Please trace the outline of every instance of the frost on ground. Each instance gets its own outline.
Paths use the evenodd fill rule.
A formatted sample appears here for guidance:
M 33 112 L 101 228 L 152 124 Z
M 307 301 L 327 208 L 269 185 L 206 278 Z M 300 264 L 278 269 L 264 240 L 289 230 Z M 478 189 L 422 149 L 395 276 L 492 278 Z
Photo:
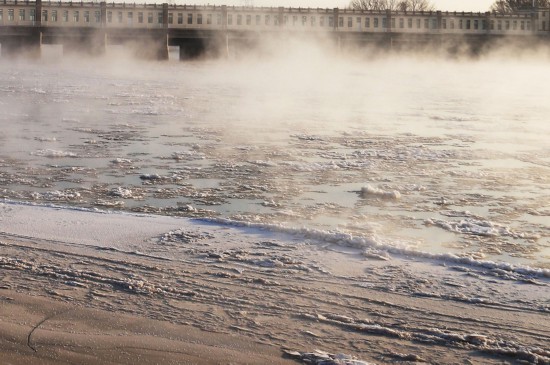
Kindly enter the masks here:
M 520 364 L 546 364 L 550 363 L 549 278 L 487 266 L 433 259 L 409 257 L 403 253 L 386 254 L 379 249 L 361 250 L 342 246 L 325 235 L 263 229 L 259 226 L 155 216 L 122 214 L 7 204 L 0 204 L 2 227 L 0 231 L 0 291 L 14 290 L 86 306 L 194 326 L 209 332 L 235 334 L 281 349 L 282 355 L 311 364 L 379 364 L 403 361 L 434 363 L 470 363 L 499 364 L 503 361 Z M 39 349 L 48 345 L 35 337 L 32 344 Z

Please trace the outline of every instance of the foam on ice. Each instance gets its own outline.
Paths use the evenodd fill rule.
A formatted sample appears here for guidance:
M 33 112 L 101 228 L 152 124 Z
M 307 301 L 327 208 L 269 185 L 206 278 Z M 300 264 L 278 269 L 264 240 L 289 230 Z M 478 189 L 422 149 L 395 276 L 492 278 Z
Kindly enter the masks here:
M 446 264 L 458 264 L 481 268 L 494 272 L 496 276 L 516 280 L 528 280 L 532 277 L 550 278 L 550 269 L 540 268 L 504 262 L 498 262 L 467 256 L 461 256 L 449 253 L 428 253 L 400 244 L 388 241 L 374 235 L 369 236 L 353 235 L 347 232 L 322 230 L 305 227 L 291 227 L 278 223 L 260 223 L 234 220 L 225 218 L 197 218 L 192 221 L 211 223 L 219 225 L 250 228 L 275 233 L 281 233 L 302 238 L 314 240 L 333 245 L 358 249 L 365 252 L 365 256 L 382 260 L 389 259 L 389 254 L 419 258 L 439 261 Z M 79 232 L 78 236 L 71 239 L 94 243 L 107 241 L 116 243 L 129 234 L 133 237 L 139 237 L 142 232 L 153 232 L 155 237 L 170 232 L 175 232 L 186 220 L 181 218 L 144 215 L 130 213 L 102 211 L 97 209 L 61 207 L 53 204 L 41 205 L 30 203 L 21 203 L 4 200 L 0 205 L 14 214 L 20 216 L 26 216 L 14 220 L 21 223 L 24 227 L 22 232 L 36 232 L 41 237 L 50 238 L 60 234 L 51 220 L 56 220 L 52 215 L 44 214 L 42 210 L 53 208 L 67 211 L 98 212 L 110 215 L 109 223 L 111 227 L 101 226 L 108 231 L 109 235 L 105 237 L 105 232 L 95 232 L 93 224 L 86 224 L 82 229 L 86 232 Z M 74 225 L 83 225 L 80 222 L 93 220 L 93 215 L 77 217 L 72 214 L 70 218 L 75 221 Z M 138 220 L 127 217 L 141 217 L 155 223 L 153 225 L 143 224 Z M 35 224 L 29 228 L 27 221 L 31 221 Z M 10 217 L 2 218 L 7 222 Z M 24 209 L 25 205 L 33 209 Z M 67 236 L 65 230 L 61 236 Z M 23 209 L 13 209 L 18 206 Z
M 272 232 L 284 233 L 317 240 L 332 244 L 366 250 L 368 256 L 373 248 L 378 250 L 375 255 L 385 257 L 382 252 L 441 261 L 484 268 L 491 270 L 502 270 L 523 275 L 550 278 L 550 269 L 538 268 L 532 267 L 525 265 L 518 265 L 510 263 L 476 259 L 468 256 L 461 256 L 449 253 L 442 254 L 425 252 L 405 246 L 399 246 L 384 242 L 380 239 L 374 236 L 370 237 L 364 236 L 355 236 L 347 232 L 335 231 L 327 231 L 303 227 L 289 227 L 282 224 L 270 224 L 239 221 L 223 218 L 199 218 L 198 220 L 233 226 L 246 227 L 265 230 Z

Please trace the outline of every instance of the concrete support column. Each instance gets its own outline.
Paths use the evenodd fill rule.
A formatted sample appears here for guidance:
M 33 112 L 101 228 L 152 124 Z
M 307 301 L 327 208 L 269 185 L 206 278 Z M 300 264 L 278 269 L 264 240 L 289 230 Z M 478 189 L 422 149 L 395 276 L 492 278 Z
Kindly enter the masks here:
M 33 33 L 25 50 L 25 52 L 27 52 L 30 57 L 36 58 L 40 58 L 41 56 L 42 35 L 42 31 L 39 29 L 34 29 Z
M 105 28 L 101 28 L 96 31 L 96 33 L 91 37 L 89 50 L 90 54 L 100 56 L 100 55 L 104 55 L 106 51 L 107 39 L 107 33 Z
M 89 48 L 89 52 L 93 55 L 104 55 L 106 51 L 107 39 L 107 5 L 105 1 L 101 1 L 100 4 L 100 28 L 95 35 L 94 35 Z
M 3 53 L 9 54 L 12 50 L 15 53 L 19 53 L 21 51 L 29 56 L 33 58 L 40 58 L 41 54 L 42 34 L 42 0 L 36 0 L 35 5 L 35 19 L 34 28 L 31 33 L 30 37 L 26 37 L 22 40 L 20 45 L 18 46 L 16 41 L 12 46 L 10 51 L 9 47 L 3 47 Z
M 228 24 L 227 7 L 226 5 L 222 5 L 221 10 L 221 14 L 223 35 L 225 46 L 225 52 L 224 52 L 226 57 L 229 57 L 230 52 L 229 37 L 228 31 L 227 28 Z
M 103 1 L 101 2 L 100 3 L 101 24 L 101 27 L 104 28 L 106 27 L 107 19 L 107 14 L 106 3 L 107 2 Z
M 36 28 L 31 31 L 29 35 L 21 36 L 15 36 L 7 37 L 1 40 L 2 47 L 1 48 L 1 54 L 2 58 L 10 58 L 22 56 L 32 58 L 40 58 L 41 54 L 42 33 L 40 28 Z
M 168 4 L 164 3 L 162 6 L 162 24 L 160 24 L 160 29 L 150 29 L 150 38 L 142 43 L 136 51 L 136 55 L 141 58 L 146 59 L 165 61 L 169 59 L 168 42 Z
M 35 5 L 35 26 L 37 27 L 41 27 L 42 25 L 42 0 L 36 0 Z
M 168 28 L 168 5 L 167 3 L 163 3 L 162 6 L 162 12 L 163 28 L 167 30 Z
M 278 10 L 279 23 L 279 27 L 284 27 L 284 9 L 283 7 L 279 7 Z
M 440 32 L 442 28 L 442 13 L 441 11 L 437 11 L 436 13 L 437 21 L 437 28 L 438 32 Z
M 491 33 L 491 14 L 490 12 L 486 12 L 485 15 L 485 19 L 487 27 L 486 29 L 486 33 Z
M 63 45 L 63 54 L 85 54 L 93 56 L 100 56 L 105 54 L 106 48 L 106 40 L 107 36 L 105 28 L 97 28 L 84 32 L 67 36 L 62 38 L 61 42 Z
M 168 33 L 163 29 L 151 29 L 145 34 L 137 34 L 133 37 L 130 37 L 124 40 L 123 44 L 128 44 L 135 57 L 146 60 L 157 60 L 161 61 L 168 60 L 169 57 L 168 52 Z
M 386 31 L 389 33 L 393 32 L 392 31 L 391 20 L 392 22 L 392 11 L 390 10 L 386 10 Z
M 153 43 L 154 41 L 154 46 L 156 50 L 155 54 L 152 56 L 154 57 L 158 60 L 168 60 L 169 58 L 168 43 L 168 34 L 166 30 L 163 30 L 157 34 L 154 38 Z
M 222 29 L 226 30 L 227 28 L 227 10 L 227 6 L 226 5 L 222 5 L 221 7 L 222 21 Z
M 338 32 L 339 26 L 339 9 L 337 8 L 333 8 L 333 30 L 335 33 L 336 48 L 339 53 L 342 49 L 342 41 L 340 33 Z
M 168 3 L 163 3 L 162 6 L 162 32 L 159 36 L 159 47 L 157 55 L 157 60 L 169 60 L 169 53 L 168 46 L 169 42 L 168 27 Z

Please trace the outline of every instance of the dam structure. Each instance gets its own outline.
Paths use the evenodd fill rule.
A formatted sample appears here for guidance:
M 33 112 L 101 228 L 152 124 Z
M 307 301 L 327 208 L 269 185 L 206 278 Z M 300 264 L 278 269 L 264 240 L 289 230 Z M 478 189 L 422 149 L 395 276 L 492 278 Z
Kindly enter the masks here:
M 412 48 L 426 45 L 451 48 L 466 44 L 473 53 L 487 45 L 501 40 L 520 39 L 521 43 L 530 40 L 545 42 L 550 38 L 550 9 L 537 9 L 513 14 L 431 11 L 427 12 L 379 11 L 367 11 L 344 9 L 175 5 L 175 4 L 145 4 L 127 3 L 0 0 L 0 53 L 3 58 L 24 54 L 39 57 L 42 44 L 62 45 L 64 53 L 76 52 L 97 55 L 104 53 L 107 45 L 125 45 L 143 58 L 168 60 L 169 46 L 179 46 L 179 59 L 194 58 L 208 53 L 225 54 L 232 48 L 249 47 L 259 43 L 264 35 L 286 37 L 292 35 L 316 37 L 332 40 L 340 47 L 358 47 L 372 45 L 395 49 Z

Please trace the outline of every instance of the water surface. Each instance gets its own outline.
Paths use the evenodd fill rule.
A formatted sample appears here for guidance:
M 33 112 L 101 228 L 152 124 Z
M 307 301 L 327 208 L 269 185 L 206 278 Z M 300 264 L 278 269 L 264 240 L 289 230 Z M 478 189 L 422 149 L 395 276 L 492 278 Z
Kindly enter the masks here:
M 432 60 L 393 56 L 374 60 L 365 57 L 334 56 L 310 46 L 278 57 L 192 62 L 143 63 L 125 58 L 90 60 L 62 59 L 12 63 L 0 60 L 0 196 L 5 199 L 197 217 L 217 216 L 257 223 L 280 223 L 288 226 L 340 231 L 371 238 L 383 245 L 412 248 L 422 252 L 453 254 L 550 268 L 550 132 L 548 95 L 550 91 L 550 72 L 547 60 L 532 58 L 504 62 L 490 58 L 474 61 Z

